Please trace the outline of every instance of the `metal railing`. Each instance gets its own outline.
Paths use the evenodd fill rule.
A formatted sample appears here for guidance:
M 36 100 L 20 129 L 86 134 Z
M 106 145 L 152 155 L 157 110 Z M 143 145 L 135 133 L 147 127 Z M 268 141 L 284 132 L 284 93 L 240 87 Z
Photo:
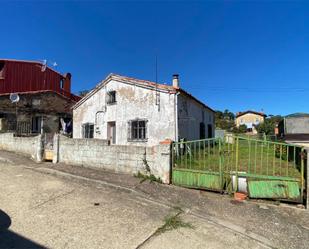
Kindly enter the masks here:
M 302 179 L 304 174 L 304 160 L 302 160 L 304 155 L 304 148 L 297 145 L 243 137 L 233 136 L 227 136 L 223 139 L 215 138 L 199 140 L 174 143 L 173 156 L 174 167 L 185 169 L 209 171 L 217 171 L 222 170 L 226 173 L 237 172 L 248 175 L 256 175 L 268 177 L 268 178 L 285 177 L 297 178 Z

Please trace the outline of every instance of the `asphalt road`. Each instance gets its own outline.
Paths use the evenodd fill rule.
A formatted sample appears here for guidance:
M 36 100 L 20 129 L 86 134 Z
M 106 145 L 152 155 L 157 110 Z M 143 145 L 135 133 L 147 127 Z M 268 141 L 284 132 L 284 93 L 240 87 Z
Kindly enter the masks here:
M 180 210 L 151 201 L 133 192 L 129 192 L 124 189 L 116 189 L 97 183 L 81 181 L 73 181 L 60 177 L 50 175 L 36 171 L 22 160 L 14 161 L 0 156 L 0 248 L 146 248 L 163 248 L 167 249 L 186 248 L 268 248 L 267 246 L 224 227 L 184 212 L 180 212 L 179 219 L 182 224 L 190 224 L 190 228 L 186 227 L 158 233 L 158 229 L 166 224 L 164 218 L 174 216 Z

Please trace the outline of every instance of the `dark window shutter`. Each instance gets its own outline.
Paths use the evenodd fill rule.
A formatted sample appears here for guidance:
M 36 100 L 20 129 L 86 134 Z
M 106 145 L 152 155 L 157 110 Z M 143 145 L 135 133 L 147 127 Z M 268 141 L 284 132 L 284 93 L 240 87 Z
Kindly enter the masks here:
M 131 121 L 128 121 L 128 125 L 127 136 L 128 141 L 132 140 L 131 139 Z

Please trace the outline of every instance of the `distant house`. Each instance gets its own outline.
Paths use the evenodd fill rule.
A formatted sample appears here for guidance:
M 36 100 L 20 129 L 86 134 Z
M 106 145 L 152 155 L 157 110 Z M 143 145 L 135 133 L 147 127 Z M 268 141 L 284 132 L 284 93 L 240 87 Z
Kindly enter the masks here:
M 290 143 L 294 143 L 302 145 L 307 145 L 308 147 L 309 141 L 309 114 L 305 113 L 295 113 L 285 116 L 284 119 L 278 124 L 279 135 L 285 142 Z
M 71 107 L 81 98 L 71 93 L 71 73 L 63 75 L 57 72 L 43 63 L 35 61 L 12 60 L 4 59 L 0 59 L 0 132 L 8 131 L 23 134 L 52 133 L 61 131 L 69 131 L 72 117 L 72 112 Z
M 251 132 L 254 134 L 258 133 L 257 132 L 255 126 L 261 123 L 263 123 L 266 116 L 264 113 L 248 110 L 249 111 L 242 112 L 238 112 L 236 115 L 235 123 L 237 128 L 241 125 L 246 125 L 247 128 L 247 132 Z
M 90 138 L 107 139 L 113 144 L 127 145 L 131 144 L 140 145 L 154 145 L 165 139 L 170 139 L 176 141 L 180 139 L 192 140 L 197 139 L 214 137 L 214 111 L 202 102 L 179 87 L 179 80 L 178 75 L 173 75 L 173 85 L 159 84 L 150 81 L 142 80 L 114 74 L 111 74 L 99 84 L 73 107 L 73 138 Z

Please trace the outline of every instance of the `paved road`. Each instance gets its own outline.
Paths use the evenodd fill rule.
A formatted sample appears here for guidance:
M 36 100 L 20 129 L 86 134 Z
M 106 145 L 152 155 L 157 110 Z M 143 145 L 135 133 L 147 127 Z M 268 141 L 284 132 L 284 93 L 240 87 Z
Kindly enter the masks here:
M 180 214 L 180 219 L 184 222 L 191 224 L 194 228 L 183 228 L 155 234 L 158 228 L 164 226 L 164 217 L 175 215 L 179 210 L 151 201 L 133 192 L 108 187 L 98 183 L 80 181 L 74 181 L 38 172 L 28 167 L 30 162 L 24 164 L 22 160 L 14 161 L 0 156 L 0 181 L 1 185 L 0 198 L 0 248 L 145 248 L 164 248 L 169 249 L 188 248 L 267 248 L 266 246 L 214 223 L 196 217 L 184 212 Z

